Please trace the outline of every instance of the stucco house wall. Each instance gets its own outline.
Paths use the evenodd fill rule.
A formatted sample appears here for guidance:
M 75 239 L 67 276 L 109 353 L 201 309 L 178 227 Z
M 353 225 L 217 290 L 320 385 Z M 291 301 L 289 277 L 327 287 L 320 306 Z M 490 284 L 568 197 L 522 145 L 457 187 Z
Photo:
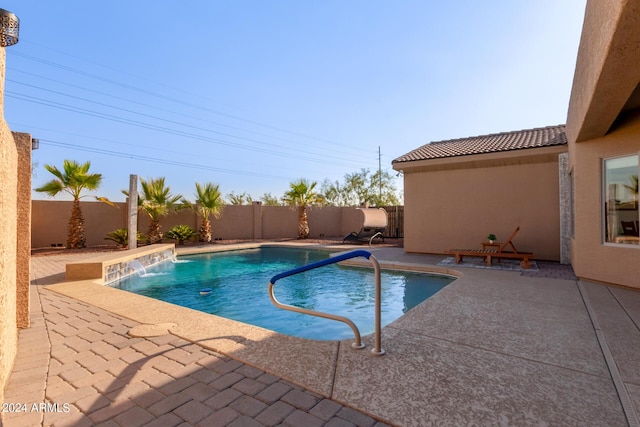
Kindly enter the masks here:
M 577 276 L 581 278 L 633 287 L 640 288 L 640 245 L 605 243 L 603 229 L 604 220 L 602 171 L 604 159 L 640 153 L 640 13 L 640 0 L 621 0 L 599 1 L 589 0 L 587 5 L 570 102 L 566 130 L 569 147 L 569 163 L 574 185 L 574 234 L 571 244 L 571 263 Z
M 17 236 L 16 259 L 16 320 L 18 328 L 26 328 L 30 326 L 30 278 L 31 236 L 31 202 L 30 198 L 31 190 L 32 162 L 31 158 L 32 144 L 31 134 L 26 133 L 12 132 L 18 154 L 16 198 L 17 209 L 17 223 L 16 232 Z
M 18 153 L 13 136 L 4 118 L 4 109 L 5 53 L 5 48 L 0 48 L 0 162 L 1 166 L 0 171 L 0 232 L 0 401 L 4 396 L 4 389 L 12 368 L 17 350 L 16 289 L 17 277 L 18 199 Z
M 548 147 L 518 151 L 514 153 L 484 154 L 473 156 L 465 156 L 464 162 L 458 159 L 426 162 L 410 167 L 404 166 L 405 216 L 405 252 L 443 253 L 452 248 L 482 249 L 481 244 L 491 232 L 502 242 L 520 225 L 520 231 L 513 240 L 519 251 L 533 251 L 537 259 L 560 260 L 559 223 L 559 195 L 558 154 L 565 151 L 567 147 Z
M 579 278 L 640 288 L 640 244 L 604 242 L 604 201 L 603 164 L 606 159 L 640 154 L 640 12 L 640 0 L 588 0 L 565 128 L 567 144 L 569 177 L 563 176 L 561 182 L 570 182 L 569 189 L 563 188 L 562 195 L 570 199 L 569 209 L 557 213 L 569 218 L 569 244 L 571 265 Z M 463 225 L 466 218 L 473 227 L 479 224 L 498 227 L 490 222 L 494 218 L 508 218 L 508 211 L 520 219 L 522 230 L 544 224 L 543 236 L 534 237 L 521 233 L 527 245 L 538 245 L 540 249 L 528 247 L 541 257 L 556 259 L 548 236 L 556 233 L 556 222 L 551 219 L 555 204 L 535 194 L 525 201 L 512 184 L 517 181 L 534 184 L 526 179 L 533 174 L 519 175 L 525 168 L 519 164 L 508 178 L 496 168 L 489 167 L 482 173 L 473 165 L 469 164 L 459 170 L 459 175 L 448 175 L 445 170 L 429 169 L 426 165 L 422 170 L 395 164 L 394 169 L 405 171 L 405 247 L 407 251 L 436 252 L 442 247 L 441 240 L 451 234 L 464 245 L 463 235 L 476 228 Z M 551 196 L 557 187 L 551 180 L 551 168 L 540 167 L 535 182 Z M 503 194 L 505 211 L 501 213 L 478 194 Z M 449 207 L 458 200 L 462 212 Z M 541 215 L 538 220 L 526 225 L 536 215 Z M 466 214 L 470 209 L 478 212 L 475 216 Z M 440 221 L 437 226 L 429 226 L 435 219 Z M 453 196 L 453 187 L 460 198 Z M 542 212 L 537 212 L 541 205 L 545 207 Z M 472 245 L 472 238 L 465 241 Z
M 602 166 L 603 159 L 640 153 L 640 111 L 629 116 L 614 130 L 605 136 L 582 142 L 576 145 L 574 152 L 574 210 L 575 214 L 574 237 L 571 243 L 571 262 L 575 272 L 580 277 L 605 282 L 640 288 L 640 245 L 603 243 L 603 199 Z

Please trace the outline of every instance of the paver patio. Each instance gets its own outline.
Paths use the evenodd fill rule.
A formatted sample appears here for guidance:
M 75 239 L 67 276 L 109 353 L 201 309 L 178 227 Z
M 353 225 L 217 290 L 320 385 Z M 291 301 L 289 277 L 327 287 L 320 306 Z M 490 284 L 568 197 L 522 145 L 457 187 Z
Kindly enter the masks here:
M 58 293 L 74 293 L 74 287 L 44 288 L 63 279 L 64 263 L 92 255 L 60 256 L 32 258 L 31 328 L 20 331 L 19 352 L 6 392 L 5 402 L 27 403 L 27 413 L 3 412 L 4 425 L 108 426 L 157 425 L 334 425 L 511 425 L 637 425 L 640 400 L 640 292 L 575 280 L 569 268 L 552 263 L 540 263 L 540 272 L 522 273 L 459 268 L 460 279 L 383 330 L 383 345 L 388 354 L 377 358 L 339 345 L 329 379 L 329 393 L 316 391 L 307 373 L 282 365 L 287 359 L 264 342 L 251 342 L 246 348 L 223 355 L 206 342 L 194 343 L 178 328 L 158 336 L 132 337 L 128 332 L 141 323 L 103 308 L 100 300 L 93 304 Z M 408 266 L 427 264 L 436 266 L 443 257 L 409 254 L 390 248 L 376 249 L 376 256 L 387 263 Z M 158 315 L 163 321 L 181 323 L 183 318 L 169 310 Z M 308 357 L 312 362 L 314 355 L 295 354 L 289 357 Z M 155 313 L 144 313 L 144 318 L 153 318 Z
M 43 288 L 47 284 L 54 283 L 63 278 L 64 263 L 91 255 L 33 258 L 31 298 L 31 328 L 20 331 L 19 352 L 5 395 L 5 404 L 13 403 L 12 410 L 2 413 L 3 426 L 120 426 L 235 425 L 239 426 L 286 425 L 336 425 L 383 425 L 372 418 L 265 372 L 169 334 L 146 338 L 132 337 L 127 334 L 138 323 Z

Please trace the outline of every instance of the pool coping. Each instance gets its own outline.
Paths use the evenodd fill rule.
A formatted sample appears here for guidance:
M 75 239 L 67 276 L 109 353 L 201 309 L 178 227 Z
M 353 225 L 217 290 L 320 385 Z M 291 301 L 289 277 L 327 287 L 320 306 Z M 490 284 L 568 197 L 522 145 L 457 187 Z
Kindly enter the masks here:
M 278 376 L 327 397 L 331 397 L 336 373 L 335 362 L 341 349 L 360 352 L 367 356 L 368 350 L 359 350 L 351 348 L 354 339 L 336 340 L 315 340 L 285 335 L 270 330 L 198 311 L 111 287 L 103 283 L 101 278 L 85 280 L 72 280 L 44 287 L 48 289 L 106 310 L 152 328 L 157 325 L 174 335 Z M 177 256 L 255 249 L 266 247 L 304 248 L 328 252 L 333 255 L 364 247 L 355 245 L 344 245 L 308 244 L 293 242 L 260 242 L 216 246 L 212 245 L 176 247 Z M 380 262 L 381 269 L 443 274 L 456 277 L 462 276 L 461 272 L 445 267 L 396 262 Z M 109 262 L 132 259 L 136 256 L 126 251 L 107 255 Z M 343 264 L 355 266 L 373 268 L 368 261 L 349 260 Z M 82 270 L 82 264 L 93 265 L 105 255 L 75 263 Z M 373 347 L 370 334 L 362 337 L 369 350 Z M 375 256 L 376 247 L 365 248 Z

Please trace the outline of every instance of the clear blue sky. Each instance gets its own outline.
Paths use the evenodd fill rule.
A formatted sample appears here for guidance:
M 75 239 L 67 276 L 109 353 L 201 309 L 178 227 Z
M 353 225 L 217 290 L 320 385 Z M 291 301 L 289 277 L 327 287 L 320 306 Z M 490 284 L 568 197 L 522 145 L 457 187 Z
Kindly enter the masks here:
M 382 168 L 391 171 L 391 160 L 427 142 L 565 123 L 586 0 L 495 1 L 355 0 L 246 0 L 170 2 L 162 0 L 65 1 L 6 0 L 1 7 L 15 13 L 21 20 L 19 44 L 6 49 L 5 118 L 13 131 L 29 132 L 42 143 L 34 153 L 34 188 L 53 178 L 43 167 L 45 163 L 61 167 L 63 160 L 91 161 L 91 171 L 103 174 L 103 186 L 96 194 L 123 202 L 120 190 L 128 188 L 130 173 L 149 178 L 164 176 L 174 192 L 193 198 L 195 182 L 217 182 L 224 194 L 247 192 L 257 199 L 266 191 L 280 197 L 295 178 L 342 180 L 345 173 L 378 168 L 378 146 L 382 154 Z M 47 198 L 35 192 L 34 198 Z

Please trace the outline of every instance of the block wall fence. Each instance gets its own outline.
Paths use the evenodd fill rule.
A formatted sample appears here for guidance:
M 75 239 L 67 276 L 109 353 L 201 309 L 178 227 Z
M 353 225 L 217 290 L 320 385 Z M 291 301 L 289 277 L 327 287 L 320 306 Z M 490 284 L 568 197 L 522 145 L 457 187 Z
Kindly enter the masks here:
M 213 239 L 276 239 L 297 237 L 297 210 L 286 206 L 265 206 L 257 202 L 250 205 L 229 205 L 224 207 L 221 217 L 217 219 L 212 219 Z M 68 224 L 71 213 L 72 201 L 32 200 L 31 246 L 35 248 L 66 244 Z M 110 206 L 104 203 L 83 201 L 81 207 L 86 226 L 87 246 L 114 244 L 104 239 L 106 234 L 119 228 L 127 228 L 127 204 L 123 202 Z M 360 230 L 363 214 L 353 207 L 328 207 L 312 207 L 308 212 L 310 231 L 310 238 L 345 236 L 351 232 Z M 200 218 L 191 210 L 185 209 L 169 215 L 161 220 L 162 231 L 165 232 L 175 225 L 185 224 L 198 231 L 201 224 Z M 149 219 L 143 212 L 138 213 L 138 230 L 145 234 L 149 225 Z

